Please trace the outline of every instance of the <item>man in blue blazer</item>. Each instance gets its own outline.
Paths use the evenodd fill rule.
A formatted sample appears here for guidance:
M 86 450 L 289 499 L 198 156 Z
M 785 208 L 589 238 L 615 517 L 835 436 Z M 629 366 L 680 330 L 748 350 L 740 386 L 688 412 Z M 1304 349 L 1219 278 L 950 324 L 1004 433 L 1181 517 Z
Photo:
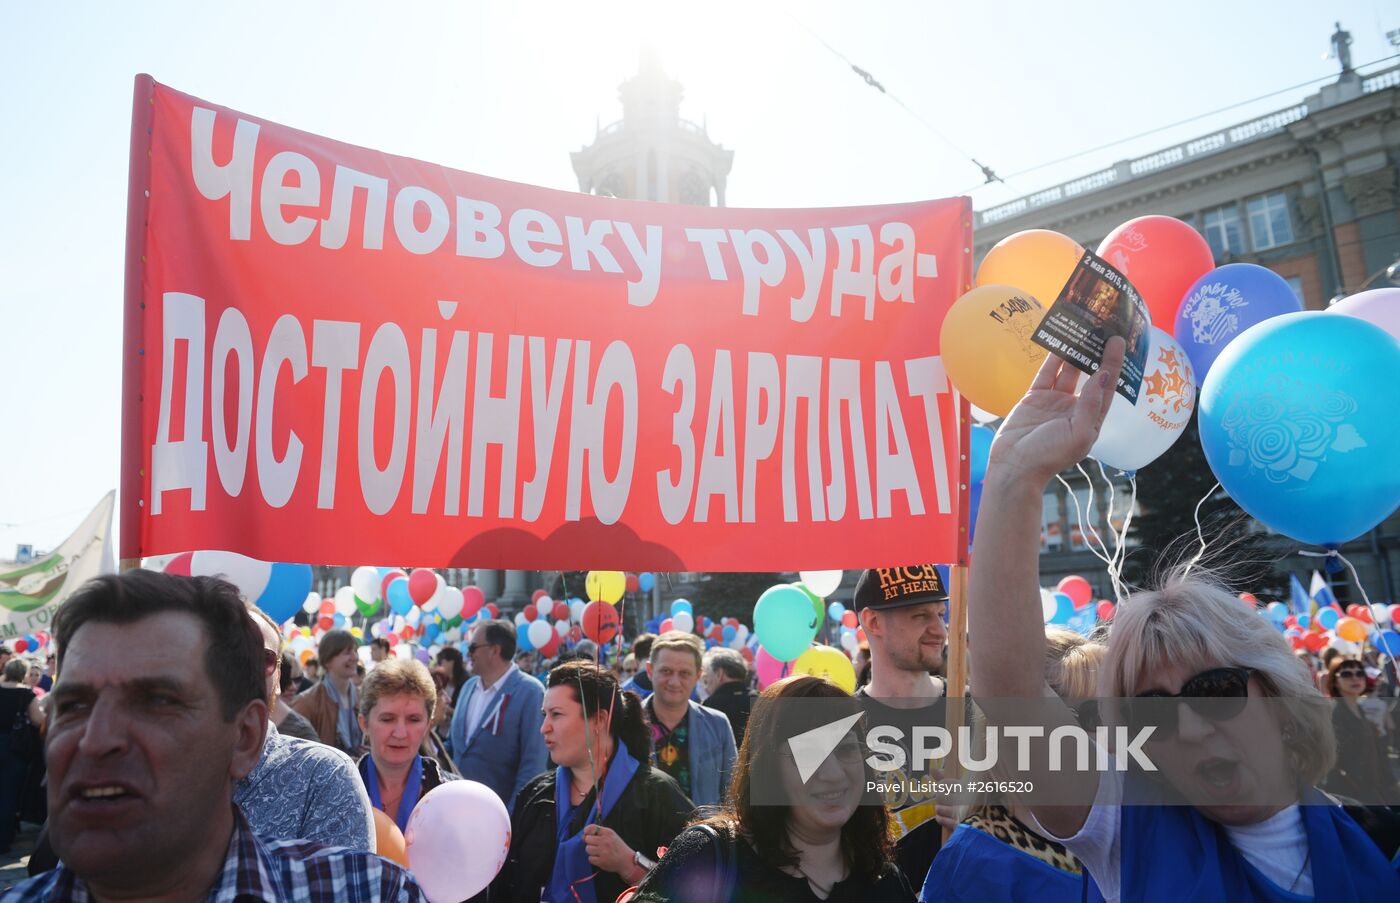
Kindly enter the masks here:
M 702 646 L 697 636 L 676 630 L 660 635 L 653 643 L 646 668 L 655 689 L 644 705 L 652 734 L 655 765 L 675 778 L 696 806 L 723 804 L 736 755 L 735 736 L 724 713 L 702 707 L 691 698 L 700 675 Z
M 516 648 L 516 628 L 504 620 L 485 621 L 475 629 L 468 650 L 474 676 L 467 681 L 457 700 L 450 731 L 453 758 L 462 777 L 485 784 L 499 796 L 509 811 L 518 792 L 530 779 L 546 770 L 547 752 L 541 733 L 543 686 L 537 679 L 519 670 L 513 661 Z

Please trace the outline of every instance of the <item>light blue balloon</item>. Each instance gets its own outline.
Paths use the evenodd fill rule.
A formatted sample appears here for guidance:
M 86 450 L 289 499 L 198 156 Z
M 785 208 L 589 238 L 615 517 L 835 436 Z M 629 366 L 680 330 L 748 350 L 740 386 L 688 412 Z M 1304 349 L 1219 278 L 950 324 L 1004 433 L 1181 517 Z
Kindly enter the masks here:
M 817 632 L 819 615 L 814 609 L 809 596 L 797 587 L 789 585 L 779 585 L 770 588 L 761 595 L 754 608 L 754 633 L 762 647 L 778 661 L 787 662 L 796 659 L 811 643 Z
M 842 619 L 846 610 L 845 606 L 838 601 L 832 601 L 828 607 L 827 612 L 829 618 L 833 621 L 839 623 Z
M 655 587 L 655 577 L 653 573 L 649 572 L 644 572 L 638 575 L 638 584 L 641 591 L 649 592 Z
M 1330 630 L 1335 628 L 1341 617 L 1337 611 L 1329 607 L 1319 609 L 1316 614 L 1316 621 L 1323 629 Z
M 392 612 L 399 615 L 406 615 L 413 607 L 413 601 L 408 589 L 408 579 L 404 577 L 398 577 L 389 583 L 387 594 L 387 601 Z
M 1056 609 L 1048 623 L 1056 625 L 1069 626 L 1075 614 L 1075 610 L 1072 599 L 1068 594 L 1056 591 L 1053 595 L 1056 601 Z M 1086 606 L 1086 610 L 1092 610 L 1092 606 Z
M 1174 335 L 1190 360 L 1198 381 L 1202 381 L 1227 345 L 1243 334 L 1251 327 L 1274 317 L 1302 311 L 1302 304 L 1284 279 L 1265 267 L 1248 263 L 1234 263 L 1215 268 L 1198 279 L 1186 293 L 1178 310 Z
M 678 599 L 672 602 L 670 612 L 673 617 L 683 611 L 693 616 L 693 607 L 690 602 L 684 599 Z
M 1304 613 L 1296 615 L 1296 623 L 1299 628 L 1305 631 L 1311 626 L 1311 615 Z
M 346 623 L 346 617 L 338 612 L 332 616 L 333 629 L 339 629 L 345 627 Z
M 722 628 L 722 637 L 725 643 L 731 642 L 737 634 L 736 628 L 731 625 L 724 625 Z
M 1275 623 L 1281 625 L 1286 621 L 1289 611 L 1287 605 L 1278 601 L 1269 603 L 1265 611 L 1268 617 Z
M 311 566 L 302 564 L 272 563 L 268 584 L 254 603 L 280 625 L 295 616 L 305 602 L 310 591 L 313 577 Z
M 970 479 L 972 484 L 979 484 L 985 479 L 992 441 L 995 437 L 995 432 L 989 428 L 980 424 L 971 426 L 969 433 L 970 437 L 969 459 Z
M 525 622 L 517 625 L 517 651 L 533 651 L 535 647 L 529 641 L 528 634 L 529 622 Z
M 1209 465 L 1225 490 L 1245 511 L 1278 532 L 1304 543 L 1335 547 L 1372 529 L 1400 506 L 1400 422 L 1394 393 L 1400 369 L 1400 341 L 1368 321 L 1310 311 L 1277 316 L 1248 330 L 1220 354 L 1202 386 L 1199 409 L 1201 442 Z

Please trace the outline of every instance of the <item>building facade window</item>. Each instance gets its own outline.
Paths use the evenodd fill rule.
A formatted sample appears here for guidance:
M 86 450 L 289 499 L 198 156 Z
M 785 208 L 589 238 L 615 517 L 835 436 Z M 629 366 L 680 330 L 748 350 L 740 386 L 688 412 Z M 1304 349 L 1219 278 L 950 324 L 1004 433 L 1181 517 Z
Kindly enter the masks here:
M 1203 232 L 1212 251 L 1218 259 L 1245 251 L 1245 245 L 1242 225 L 1237 204 L 1230 204 L 1203 212 Z
M 1264 250 L 1292 243 L 1294 238 L 1287 198 L 1283 192 L 1276 192 L 1248 199 L 1246 206 L 1254 250 Z
M 1307 310 L 1307 301 L 1305 296 L 1301 277 L 1289 277 L 1285 280 L 1294 293 L 1302 306 Z

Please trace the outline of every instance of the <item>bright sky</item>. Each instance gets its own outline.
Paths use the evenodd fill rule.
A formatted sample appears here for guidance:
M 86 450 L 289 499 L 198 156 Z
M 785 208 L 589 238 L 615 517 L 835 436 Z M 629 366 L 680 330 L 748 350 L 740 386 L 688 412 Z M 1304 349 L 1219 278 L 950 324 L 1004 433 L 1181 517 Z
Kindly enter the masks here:
M 700 2 L 340 3 L 9 3 L 0 17 L 0 123 L 0 380 L 9 413 L 0 432 L 0 559 L 12 557 L 16 543 L 56 546 L 118 480 L 120 360 L 126 185 L 132 77 L 139 72 L 211 102 L 334 138 L 482 174 L 561 189 L 577 189 L 567 153 L 593 140 L 595 125 L 621 118 L 616 86 L 636 70 L 640 45 L 649 39 L 686 92 L 681 112 L 736 154 L 727 192 L 732 207 L 810 207 L 907 201 L 966 193 L 982 180 L 978 170 L 918 121 L 926 120 L 961 149 L 1005 175 L 1338 72 L 1326 55 L 1336 18 L 1352 33 L 1352 60 L 1358 66 L 1396 53 L 1384 33 L 1400 27 L 1400 10 L 1378 0 L 1180 0 L 1171 4 L 1100 3 L 778 2 L 715 0 Z M 971 193 L 978 209 L 1293 103 L 1316 90 L 1316 83 Z M 822 41 L 874 76 L 919 119 L 863 83 Z

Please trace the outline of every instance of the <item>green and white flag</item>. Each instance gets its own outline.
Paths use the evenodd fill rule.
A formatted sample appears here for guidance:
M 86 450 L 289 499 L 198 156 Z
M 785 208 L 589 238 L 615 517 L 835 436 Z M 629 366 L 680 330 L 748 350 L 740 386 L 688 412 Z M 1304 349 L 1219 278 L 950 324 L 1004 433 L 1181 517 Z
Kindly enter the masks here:
M 69 595 L 90 578 L 115 571 L 110 542 L 111 523 L 115 496 L 115 491 L 108 493 L 75 531 L 57 549 L 37 560 L 12 570 L 0 570 L 0 637 L 9 639 L 47 629 L 59 606 Z

